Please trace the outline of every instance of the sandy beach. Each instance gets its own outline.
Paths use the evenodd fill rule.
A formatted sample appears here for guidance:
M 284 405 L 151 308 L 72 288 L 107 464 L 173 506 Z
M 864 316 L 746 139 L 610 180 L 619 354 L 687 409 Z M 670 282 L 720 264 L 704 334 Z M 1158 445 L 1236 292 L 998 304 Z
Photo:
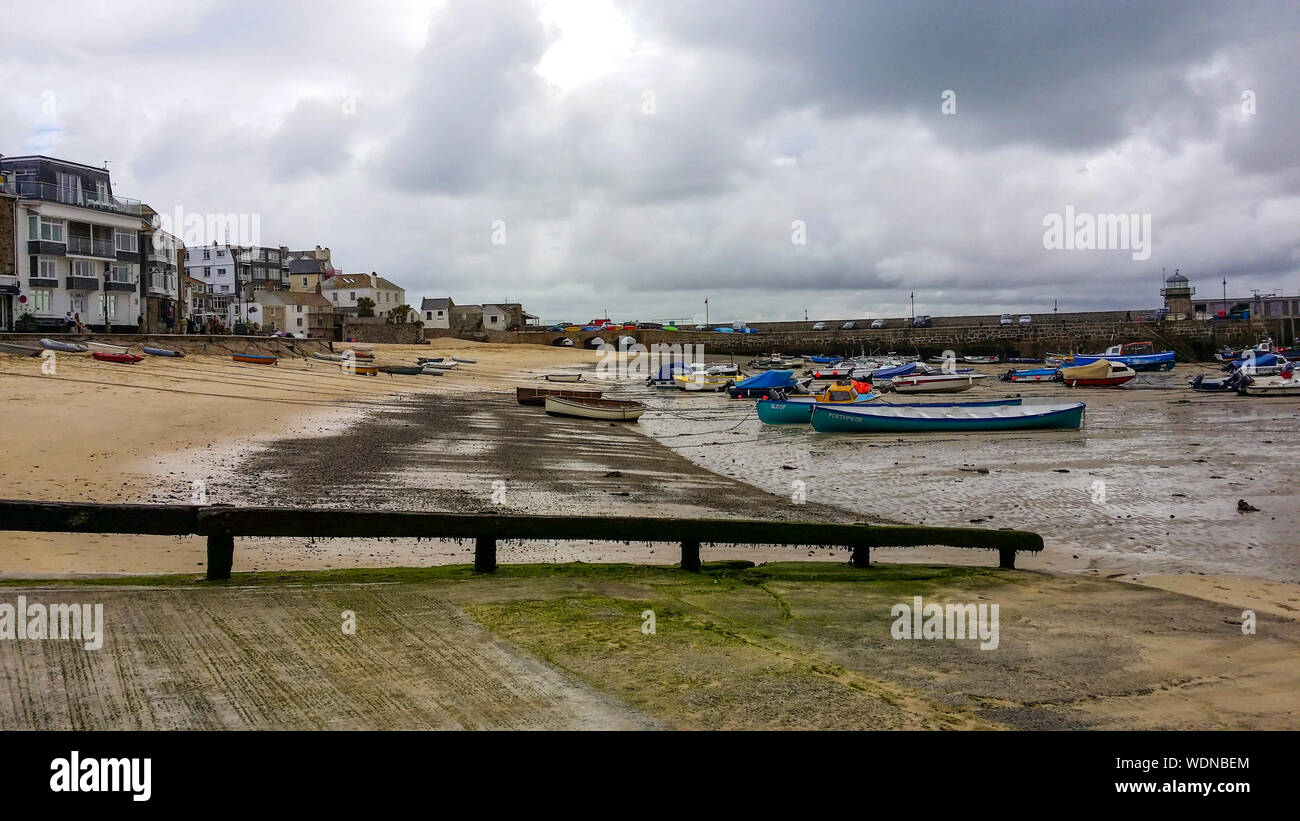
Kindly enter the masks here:
M 885 701 L 920 699 L 904 713 L 863 701 L 847 726 L 943 727 L 948 726 L 1300 726 L 1291 696 L 1300 674 L 1294 549 L 1280 533 L 1294 526 L 1294 477 L 1264 458 L 1214 464 L 1233 496 L 1240 484 L 1264 513 L 1239 521 L 1215 509 L 1194 518 L 1172 501 L 1157 501 L 1233 435 L 1230 430 L 1188 429 L 1198 412 L 1285 416 L 1293 405 L 1193 396 L 1170 390 L 1089 392 L 1090 426 L 1084 433 L 972 440 L 955 449 L 933 439 L 909 442 L 830 437 L 803 451 L 788 447 L 789 431 L 765 429 L 752 418 L 752 403 L 648 389 L 631 379 L 597 385 L 611 395 L 643 398 L 655 411 L 634 427 L 555 418 L 514 403 L 512 390 L 550 372 L 593 368 L 595 352 L 446 340 L 431 346 L 377 346 L 378 363 L 408 364 L 417 356 L 456 355 L 477 360 L 441 377 L 348 375 L 322 360 L 284 359 L 275 367 L 241 364 L 217 355 L 146 361 L 132 368 L 61 355 L 56 375 L 40 374 L 40 361 L 0 356 L 5 412 L 12 421 L 0 474 L 0 498 L 188 504 L 199 490 L 208 503 L 527 513 L 588 513 L 1015 526 L 1042 532 L 1048 547 L 995 587 L 997 601 L 1015 612 L 1020 655 L 1000 675 L 1066 676 L 1070 683 L 1050 693 L 975 685 L 987 669 L 978 654 L 967 660 L 969 681 L 934 687 L 946 674 L 887 675 L 849 639 L 801 634 L 800 611 L 852 618 L 852 608 L 880 606 L 903 588 L 885 587 L 880 598 L 821 599 L 795 581 L 772 589 L 795 632 L 760 644 L 785 659 L 794 647 L 854 670 L 894 693 Z M 621 694 L 622 679 L 593 657 L 567 655 L 566 621 L 549 637 L 524 630 L 515 598 L 536 587 L 513 584 L 463 600 L 455 585 L 435 594 L 508 642 L 581 678 L 547 680 L 528 656 L 497 657 L 494 677 L 528 674 L 552 701 L 581 698 L 590 715 L 553 712 L 538 726 L 655 726 L 732 726 L 723 714 L 633 697 L 627 711 L 612 710 L 603 693 Z M 40 589 L 66 579 L 200 573 L 206 556 L 200 539 L 0 532 L 0 577 Z M 442 541 L 241 539 L 235 547 L 237 573 L 464 565 L 473 547 Z M 666 545 L 531 542 L 501 545 L 500 562 L 673 564 L 677 551 Z M 842 566 L 848 555 L 832 549 L 705 547 L 704 558 Z M 877 563 L 941 564 L 983 573 L 992 560 L 981 551 L 928 548 L 872 552 Z M 1070 674 L 1082 639 L 1120 610 L 1130 615 L 1106 625 L 1106 662 L 1126 672 L 1108 683 Z M 1116 519 L 1153 547 L 1182 527 L 1143 562 L 1093 538 Z M 633 602 L 653 594 L 612 582 L 546 587 L 559 603 L 601 591 Z M 1245 609 L 1260 613 L 1271 638 L 1224 653 Z M 1086 518 L 1062 518 L 1092 492 L 1093 473 L 1105 463 L 1114 492 Z M 1258 560 L 1216 569 L 1207 546 L 1245 544 L 1258 550 Z M 408 716 L 403 726 L 528 726 L 509 716 L 470 721 Z M 811 706 L 746 726 L 822 726 Z M 691 595 L 683 600 L 711 619 L 755 615 Z M 1283 428 L 1295 417 L 1260 423 L 1282 452 L 1295 444 Z M 195 726 L 184 710 L 126 726 Z M 64 726 L 60 717 L 14 715 L 11 726 Z M 979 595 L 981 581 L 941 588 L 955 597 Z M 154 595 L 146 587 L 118 603 L 129 612 Z M 205 623 L 225 603 L 206 599 L 193 617 Z M 727 622 L 726 630 L 777 629 L 760 621 Z M 276 726 L 320 726 L 306 715 L 272 722 Z M 209 726 L 261 726 L 258 719 L 229 719 Z M 788 493 L 795 479 L 806 482 L 806 501 Z M 339 726 L 369 726 L 378 709 Z M 1164 524 L 1166 507 L 1193 521 Z M 1168 471 L 1168 479 L 1136 479 L 1141 472 Z M 1147 629 L 1152 621 L 1201 627 Z M 734 693 L 741 707 L 762 694 Z M 1056 398 L 1051 388 L 1021 393 Z M 1187 451 L 1183 463 L 1162 449 Z M 1172 413 L 1178 424 L 1157 435 Z M 1146 449 L 1122 448 L 1125 436 Z M 831 686 L 818 676 L 811 693 Z M 142 636 L 158 628 L 140 621 Z

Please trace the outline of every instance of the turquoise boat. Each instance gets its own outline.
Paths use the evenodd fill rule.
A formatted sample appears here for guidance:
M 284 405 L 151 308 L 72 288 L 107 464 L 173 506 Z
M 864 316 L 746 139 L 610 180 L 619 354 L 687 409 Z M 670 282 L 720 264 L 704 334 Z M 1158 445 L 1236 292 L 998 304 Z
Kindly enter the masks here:
M 882 395 L 878 393 L 860 394 L 855 403 L 819 403 L 811 401 L 812 397 L 802 397 L 798 399 L 776 400 L 761 400 L 757 402 L 759 419 L 768 424 L 807 424 L 812 418 L 813 406 L 842 407 L 846 405 L 856 405 L 878 399 Z M 892 407 L 980 407 L 1013 406 L 1022 404 L 1022 398 L 942 403 L 878 403 Z
M 975 432 L 1042 429 L 1080 429 L 1086 405 L 1081 402 L 1055 404 L 980 406 L 931 405 L 927 406 L 892 405 L 881 403 L 844 407 L 814 406 L 811 422 L 813 429 L 822 432 L 908 433 L 925 432 Z

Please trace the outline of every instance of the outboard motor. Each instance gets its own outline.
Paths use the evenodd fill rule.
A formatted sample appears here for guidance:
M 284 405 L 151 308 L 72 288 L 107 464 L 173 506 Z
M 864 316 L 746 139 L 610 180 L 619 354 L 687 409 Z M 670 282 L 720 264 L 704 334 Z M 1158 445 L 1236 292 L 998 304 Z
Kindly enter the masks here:
M 1189 387 L 1195 390 L 1199 389 L 1204 380 L 1204 374 L 1197 374 L 1193 379 L 1189 381 Z
M 999 377 L 1000 381 L 1012 381 L 1015 373 L 1015 368 L 1010 369 Z

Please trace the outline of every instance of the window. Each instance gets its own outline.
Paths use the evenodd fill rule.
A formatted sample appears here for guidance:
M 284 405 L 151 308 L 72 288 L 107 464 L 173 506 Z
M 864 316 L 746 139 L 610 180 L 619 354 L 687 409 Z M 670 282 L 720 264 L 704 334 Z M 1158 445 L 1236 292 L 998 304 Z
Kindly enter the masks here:
M 65 173 L 57 172 L 58 201 L 66 203 L 79 204 L 81 197 L 81 182 L 78 176 Z
M 444 313 L 442 310 L 438 310 L 440 311 L 437 311 L 437 315 L 440 317 L 442 317 Z
M 433 316 L 432 312 L 430 311 L 426 313 L 426 320 L 432 320 Z M 441 312 L 438 313 L 441 314 Z
M 495 324 L 499 321 L 497 315 L 491 315 L 489 321 L 491 324 Z
M 203 252 L 203 259 L 205 260 L 209 260 L 210 258 L 210 251 L 206 249 Z
M 74 293 L 70 295 L 70 309 L 76 314 L 84 313 L 86 311 L 84 294 L 78 293 Z
M 298 317 L 296 321 L 297 327 L 302 327 L 303 325 L 303 319 Z
M 217 251 L 217 256 L 219 257 L 223 257 L 226 255 L 226 251 L 223 249 Z M 205 258 L 207 258 L 206 251 L 205 253 Z
M 138 240 L 136 232 L 115 230 L 116 247 L 116 251 L 133 252 L 138 252 Z
M 350 301 L 355 301 L 356 299 L 356 293 L 354 292 L 350 292 Z
M 217 276 L 224 276 L 227 274 L 227 270 L 224 266 L 217 269 Z
M 96 184 L 97 200 L 101 203 L 110 203 L 112 198 L 109 192 L 108 182 L 96 180 Z
M 332 293 L 332 297 L 334 302 L 338 302 L 338 293 L 337 291 Z
M 60 243 L 65 243 L 64 221 L 30 215 L 29 220 L 29 238 L 44 241 Z
M 303 306 L 301 305 L 297 305 L 296 308 L 296 312 L 298 313 L 302 313 L 303 311 Z
M 33 289 L 31 293 L 33 305 L 31 310 L 35 313 L 51 313 L 53 309 L 53 291 L 46 289 Z
M 230 286 L 228 285 L 222 285 L 221 288 L 221 292 L 224 293 L 229 293 L 230 291 Z
M 82 259 L 71 259 L 71 273 L 73 277 L 98 279 L 93 264 L 90 260 Z
M 36 277 L 44 279 L 55 279 L 57 276 L 56 259 L 49 257 L 39 257 L 37 266 Z
M 117 314 L 117 299 L 116 295 L 110 294 L 104 294 L 104 300 L 106 308 L 105 312 L 107 319 L 112 320 L 116 318 Z
M 212 270 L 210 266 L 205 266 L 203 269 L 203 277 L 212 277 Z
M 116 263 L 111 266 L 109 278 L 111 282 L 123 283 L 127 283 L 131 282 L 131 268 L 130 264 Z

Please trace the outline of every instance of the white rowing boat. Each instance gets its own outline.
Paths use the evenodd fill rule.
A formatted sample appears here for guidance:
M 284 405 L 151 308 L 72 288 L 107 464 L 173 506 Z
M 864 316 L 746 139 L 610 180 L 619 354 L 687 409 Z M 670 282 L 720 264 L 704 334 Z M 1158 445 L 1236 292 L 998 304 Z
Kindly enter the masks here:
M 606 421 L 637 421 L 647 408 L 643 403 L 627 400 L 572 398 L 549 396 L 545 397 L 545 410 L 549 415 L 584 418 Z
M 892 385 L 895 391 L 906 394 L 925 393 L 953 393 L 969 390 L 980 380 L 987 378 L 987 374 L 961 374 L 912 375 L 892 378 Z
M 88 350 L 114 354 L 125 354 L 129 352 L 129 347 L 114 345 L 93 341 L 88 341 L 83 343 Z
M 578 382 L 582 381 L 582 374 L 560 373 L 554 374 L 545 374 L 546 381 L 555 382 Z

